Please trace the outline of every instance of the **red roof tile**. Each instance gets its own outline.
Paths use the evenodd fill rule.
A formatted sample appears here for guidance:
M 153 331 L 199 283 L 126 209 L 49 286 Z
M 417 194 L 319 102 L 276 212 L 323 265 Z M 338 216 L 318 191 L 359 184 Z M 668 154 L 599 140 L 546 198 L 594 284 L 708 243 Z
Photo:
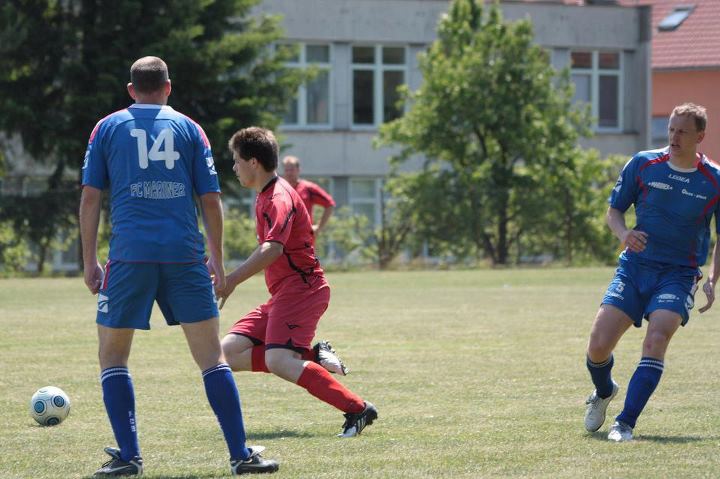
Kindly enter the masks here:
M 623 6 L 652 5 L 652 23 L 653 29 L 652 52 L 652 69 L 667 69 L 720 68 L 720 0 L 618 0 Z M 657 26 L 676 7 L 684 5 L 694 5 L 695 9 L 689 16 L 677 29 L 670 31 L 658 31 Z

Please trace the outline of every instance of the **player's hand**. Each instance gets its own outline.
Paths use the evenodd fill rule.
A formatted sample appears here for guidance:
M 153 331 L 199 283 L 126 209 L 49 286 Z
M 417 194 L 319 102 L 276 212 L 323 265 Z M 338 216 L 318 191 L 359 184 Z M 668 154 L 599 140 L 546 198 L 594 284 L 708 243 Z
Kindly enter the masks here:
M 638 253 L 644 250 L 646 246 L 647 242 L 648 234 L 642 231 L 630 229 L 624 232 L 622 238 L 622 242 L 624 246 L 628 249 L 633 252 Z
M 218 295 L 219 304 L 218 308 L 221 310 L 229 296 L 234 292 L 235 288 L 235 284 L 231 282 L 227 282 L 225 288 L 222 293 Z
M 312 227 L 313 232 L 316 236 L 319 233 L 320 229 L 319 224 L 313 224 Z
M 707 298 L 707 304 L 699 309 L 699 313 L 703 313 L 711 308 L 715 298 L 715 285 L 709 278 L 704 284 L 702 289 L 705 294 Z
M 221 260 L 215 259 L 217 258 L 212 256 L 208 258 L 208 259 L 206 264 L 211 277 L 216 296 L 218 297 L 222 296 L 222 294 L 226 286 L 226 279 L 225 275 L 224 266 Z
M 104 277 L 104 271 L 101 265 L 96 261 L 95 264 L 86 264 L 84 268 L 84 281 L 86 285 L 89 290 L 93 295 L 97 294 L 102 284 Z

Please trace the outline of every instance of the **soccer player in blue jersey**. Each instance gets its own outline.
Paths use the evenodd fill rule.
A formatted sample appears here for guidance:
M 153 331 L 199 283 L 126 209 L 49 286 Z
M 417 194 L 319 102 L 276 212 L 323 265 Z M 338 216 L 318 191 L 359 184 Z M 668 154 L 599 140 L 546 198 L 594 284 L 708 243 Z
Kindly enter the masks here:
M 720 232 L 720 171 L 708 158 L 697 152 L 698 145 L 704 138 L 707 120 L 704 107 L 687 103 L 674 108 L 668 127 L 669 145 L 663 149 L 639 152 L 626 164 L 610 196 L 607 217 L 608 225 L 625 247 L 620 256 L 616 273 L 607 290 L 592 327 L 587 352 L 587 366 L 596 389 L 587 400 L 585 427 L 590 432 L 597 431 L 604 422 L 608 405 L 620 389 L 611 376 L 614 347 L 631 325 L 641 327 L 644 318 L 649 321 L 642 349 L 642 357 L 629 383 L 623 410 L 609 430 L 608 440 L 619 442 L 631 440 L 637 419 L 658 384 L 664 368 L 664 358 L 669 342 L 678 328 L 688 323 L 689 311 L 694 307 L 694 294 L 702 274 L 698 268 L 706 262 L 709 246 L 711 221 L 714 216 L 716 233 Z M 708 303 L 699 310 L 700 314 L 707 311 L 714 302 L 716 281 L 720 272 L 720 243 L 716 242 L 708 278 L 702 287 Z M 631 205 L 635 206 L 637 225 L 633 228 L 627 228 L 624 215 Z
M 85 156 L 80 214 L 85 283 L 92 294 L 98 294 L 97 322 L 103 399 L 118 446 L 104 449 L 111 458 L 94 475 L 100 477 L 143 474 L 143 464 L 138 443 L 133 382 L 127 368 L 134 330 L 148 329 L 152 306 L 156 300 L 169 326 L 181 324 L 193 357 L 201 370 L 208 400 L 218 419 L 230 453 L 232 474 L 272 472 L 278 469 L 277 462 L 261 458 L 262 447 L 247 447 L 239 396 L 230 368 L 224 361 L 220 347 L 218 311 L 212 286 L 220 293 L 225 287 L 222 240 L 223 216 L 218 179 L 209 142 L 199 124 L 166 105 L 172 89 L 166 64 L 158 57 L 143 57 L 132 65 L 128 91 L 135 103 L 100 120 L 92 132 Z M 108 187 L 110 191 L 112 234 L 108 261 L 103 269 L 97 258 L 97 237 L 102 191 Z M 194 195 L 198 195 L 208 240 L 209 256 L 206 266 L 203 239 L 198 227 Z

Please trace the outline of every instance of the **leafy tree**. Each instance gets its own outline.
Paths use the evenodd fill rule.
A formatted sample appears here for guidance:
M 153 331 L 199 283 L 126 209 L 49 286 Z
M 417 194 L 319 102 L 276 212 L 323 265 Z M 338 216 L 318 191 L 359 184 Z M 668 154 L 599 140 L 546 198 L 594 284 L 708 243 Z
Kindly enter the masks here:
M 224 247 L 225 255 L 228 260 L 243 260 L 249 257 L 258 245 L 256 235 L 255 221 L 249 215 L 240 211 L 239 208 L 227 208 L 225 212 L 224 239 Z
M 17 234 L 13 227 L 12 222 L 6 221 L 0 221 L 0 273 L 8 275 L 21 270 L 28 260 L 29 254 L 29 248 L 24 238 Z
M 544 208 L 543 202 L 553 192 L 552 182 L 577 168 L 574 158 L 578 136 L 588 133 L 590 122 L 587 111 L 572 108 L 572 88 L 567 71 L 558 74 L 550 65 L 546 51 L 533 43 L 532 25 L 528 20 L 506 23 L 497 4 L 484 8 L 480 0 L 454 0 L 447 15 L 440 22 L 437 39 L 419 60 L 424 82 L 415 93 L 404 88 L 402 97 L 411 106 L 405 116 L 381 127 L 378 145 L 400 144 L 402 148 L 394 160 L 397 164 L 416 154 L 427 157 L 426 170 L 413 179 L 429 187 L 408 199 L 418 205 L 421 227 L 457 250 L 482 254 L 496 264 L 508 264 L 511 248 L 525 232 L 537 227 L 535 205 Z M 567 199 L 577 201 L 576 195 Z
M 174 88 L 169 104 L 200 122 L 215 148 L 216 164 L 221 173 L 230 171 L 231 165 L 225 142 L 236 129 L 254 124 L 274 128 L 304 74 L 284 66 L 290 52 L 276 52 L 268 46 L 281 37 L 277 18 L 249 16 L 250 9 L 260 0 L 169 0 L 162 2 L 135 0 L 14 0 L 0 3 L 0 112 L 0 131 L 20 135 L 25 149 L 35 158 L 51 165 L 54 171 L 47 184 L 50 192 L 69 189 L 63 182 L 69 172 L 78 176 L 89 134 L 98 119 L 131 103 L 125 86 L 129 79 L 129 67 L 136 58 L 147 55 L 161 56 L 168 63 Z M 30 211 L 31 215 L 46 214 L 42 237 L 53 236 L 66 220 L 64 210 Z M 74 205 L 80 195 L 76 189 Z M 228 173 L 220 178 L 233 178 Z
M 316 239 L 315 247 L 316 253 L 321 260 L 324 267 L 336 264 L 343 268 L 348 268 L 356 257 L 361 256 L 369 240 L 370 228 L 367 216 L 353 214 L 352 210 L 346 205 L 335 210 L 331 220 Z M 335 262 L 339 259 L 339 263 Z

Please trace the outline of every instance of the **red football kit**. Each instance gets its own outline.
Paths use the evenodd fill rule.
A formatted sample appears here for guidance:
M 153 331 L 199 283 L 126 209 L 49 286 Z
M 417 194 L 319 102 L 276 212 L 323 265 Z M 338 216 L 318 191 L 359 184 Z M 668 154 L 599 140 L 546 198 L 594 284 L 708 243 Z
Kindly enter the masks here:
M 248 337 L 257 344 L 265 343 L 266 347 L 283 347 L 301 351 L 310 349 L 318 321 L 328 307 L 330 290 L 319 262 L 314 253 L 312 223 L 307 210 L 298 193 L 282 178 L 275 176 L 256 197 L 256 231 L 259 244 L 266 242 L 276 242 L 283 245 L 283 254 L 265 269 L 265 280 L 271 296 L 270 300 L 249 313 L 235 324 L 230 332 Z
M 313 206 L 318 205 L 326 208 L 335 206 L 335 202 L 331 195 L 329 194 L 317 184 L 306 180 L 299 180 L 295 188 L 295 189 L 302 200 L 309 214 L 311 223 L 313 220 Z

